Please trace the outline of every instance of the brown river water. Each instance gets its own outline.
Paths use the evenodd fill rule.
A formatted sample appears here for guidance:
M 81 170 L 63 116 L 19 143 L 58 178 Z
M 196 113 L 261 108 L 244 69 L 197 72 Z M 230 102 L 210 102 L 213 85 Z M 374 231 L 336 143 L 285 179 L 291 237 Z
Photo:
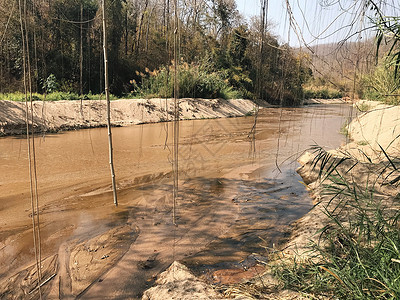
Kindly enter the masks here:
M 268 108 L 260 110 L 254 135 L 250 134 L 255 116 L 209 120 L 180 121 L 179 154 L 179 192 L 176 204 L 176 227 L 172 222 L 172 168 L 171 164 L 172 124 L 166 123 L 148 124 L 113 129 L 115 159 L 119 204 L 117 208 L 113 206 L 108 159 L 107 132 L 105 128 L 96 128 L 35 137 L 40 211 L 41 255 L 43 262 L 42 281 L 48 280 L 42 287 L 42 293 L 49 299 L 69 298 L 96 299 L 139 299 L 143 290 L 152 284 L 156 275 L 175 260 L 183 261 L 199 274 L 207 274 L 216 269 L 245 260 L 252 252 L 263 256 L 268 248 L 278 247 L 290 236 L 290 225 L 311 209 L 312 201 L 295 170 L 299 166 L 295 159 L 312 144 L 331 149 L 340 146 L 346 138 L 338 132 L 353 111 L 346 105 L 319 105 L 296 108 Z M 36 300 L 34 258 L 26 140 L 22 137 L 7 137 L 0 140 L 0 298 L 20 298 L 27 294 Z

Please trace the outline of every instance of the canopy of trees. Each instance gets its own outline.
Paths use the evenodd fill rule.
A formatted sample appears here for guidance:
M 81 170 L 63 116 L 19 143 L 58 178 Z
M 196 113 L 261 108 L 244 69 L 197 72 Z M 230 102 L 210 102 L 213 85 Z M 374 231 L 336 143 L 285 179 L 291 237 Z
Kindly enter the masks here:
M 238 12 L 234 0 L 178 0 L 179 63 L 198 68 L 209 74 L 213 74 L 226 83 L 243 97 L 252 98 L 263 98 L 275 103 L 293 103 L 302 97 L 302 85 L 312 73 L 306 64 L 307 59 L 286 45 L 281 45 L 276 38 L 268 32 L 265 20 L 244 21 Z M 58 90 L 83 94 L 100 93 L 104 90 L 101 17 L 100 2 L 96 0 L 22 0 L 27 9 L 24 15 L 27 21 L 29 50 L 34 91 L 45 93 L 49 76 L 55 76 Z M 132 92 L 141 87 L 144 74 L 165 68 L 173 64 L 174 25 L 174 2 L 170 0 L 116 0 L 106 1 L 108 22 L 108 42 L 110 89 L 113 94 L 122 95 Z M 0 93 L 23 91 L 22 43 L 19 19 L 19 1 L 0 0 Z

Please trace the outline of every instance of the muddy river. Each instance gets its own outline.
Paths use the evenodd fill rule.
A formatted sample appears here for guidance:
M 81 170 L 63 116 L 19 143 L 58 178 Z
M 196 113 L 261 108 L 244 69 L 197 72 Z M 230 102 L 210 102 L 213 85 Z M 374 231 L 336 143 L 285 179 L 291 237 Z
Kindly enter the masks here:
M 254 254 L 265 255 L 267 249 L 280 246 L 290 234 L 290 224 L 305 214 L 313 205 L 296 171 L 296 158 L 306 149 L 315 144 L 330 149 L 338 147 L 346 138 L 339 133 L 341 127 L 352 114 L 350 107 L 345 105 L 320 105 L 293 109 L 268 108 L 260 110 L 254 135 L 250 134 L 254 123 L 254 116 L 208 120 L 180 121 L 179 156 L 179 190 L 176 206 L 176 227 L 172 221 L 172 124 L 163 123 L 114 128 L 113 132 L 119 207 L 113 206 L 108 159 L 107 130 L 99 128 L 36 136 L 35 140 L 39 197 L 42 270 L 42 294 L 49 299 L 69 298 L 96 299 L 139 299 L 144 289 L 152 284 L 156 275 L 175 260 L 183 261 L 198 273 L 206 273 L 228 264 L 236 264 Z M 0 292 L 1 298 L 39 297 L 35 286 L 35 273 L 26 140 L 22 137 L 0 138 Z

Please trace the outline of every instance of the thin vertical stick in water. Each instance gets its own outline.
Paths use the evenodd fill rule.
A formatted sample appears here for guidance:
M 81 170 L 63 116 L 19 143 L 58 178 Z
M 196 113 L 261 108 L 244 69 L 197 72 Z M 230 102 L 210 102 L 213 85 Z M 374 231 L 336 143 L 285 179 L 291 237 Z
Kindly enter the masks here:
M 174 0 L 175 27 L 174 34 L 174 112 L 173 135 L 173 183 L 173 224 L 176 225 L 176 201 L 178 194 L 178 161 L 179 139 L 179 92 L 178 71 L 179 57 L 178 52 L 179 36 L 178 13 L 177 0 Z
M 115 206 L 118 206 L 116 186 L 115 179 L 115 174 L 113 160 L 113 148 L 112 143 L 111 120 L 109 92 L 108 71 L 107 48 L 107 40 L 106 21 L 105 4 L 105 0 L 103 0 L 102 3 L 103 25 L 103 42 L 104 64 L 105 86 L 105 90 L 107 106 L 107 128 L 108 132 L 109 152 L 109 161 L 111 173 L 112 182 L 113 196 Z

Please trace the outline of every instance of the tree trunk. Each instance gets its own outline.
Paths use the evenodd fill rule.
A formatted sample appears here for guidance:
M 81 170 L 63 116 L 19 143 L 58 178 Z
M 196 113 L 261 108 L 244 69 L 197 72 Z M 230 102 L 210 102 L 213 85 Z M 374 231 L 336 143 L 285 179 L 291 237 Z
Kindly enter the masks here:
M 147 0 L 145 2 L 145 6 L 140 19 L 136 43 L 137 41 L 136 49 L 136 53 L 139 53 L 140 51 L 140 44 L 142 32 L 142 28 L 144 20 L 144 16 L 147 10 L 149 1 Z
M 128 23 L 129 25 L 128 20 L 128 10 L 126 7 L 125 18 L 125 57 L 127 57 L 128 51 Z

